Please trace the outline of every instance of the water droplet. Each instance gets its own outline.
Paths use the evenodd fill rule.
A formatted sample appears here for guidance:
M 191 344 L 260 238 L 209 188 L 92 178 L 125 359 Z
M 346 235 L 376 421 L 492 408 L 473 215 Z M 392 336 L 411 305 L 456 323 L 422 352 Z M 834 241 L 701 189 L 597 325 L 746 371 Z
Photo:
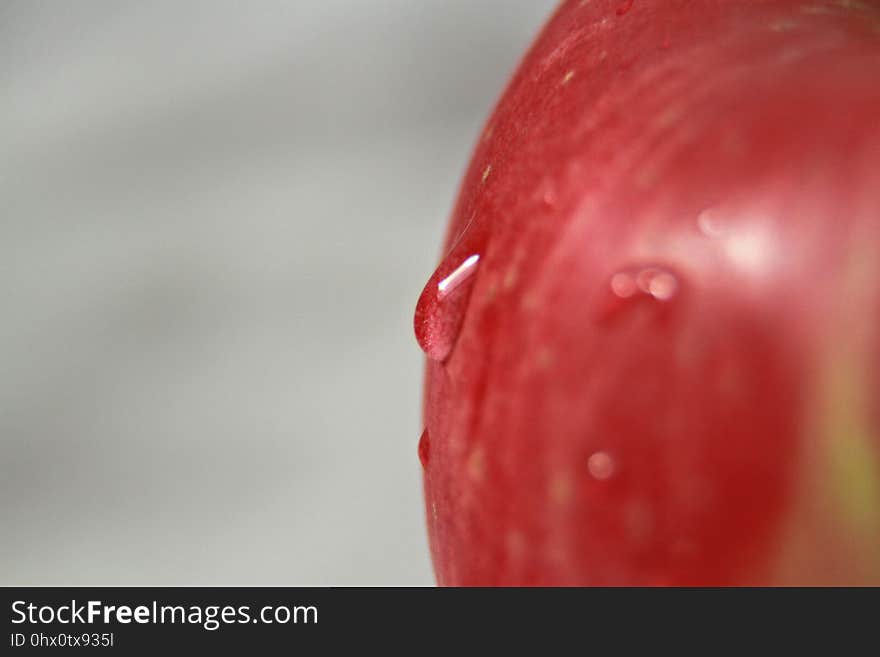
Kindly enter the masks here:
M 428 466 L 430 455 L 430 441 L 427 428 L 426 427 L 421 436 L 418 445 L 418 456 L 423 468 L 427 468 Z
M 472 220 L 451 250 L 428 281 L 417 303 L 414 319 L 414 327 L 417 340 L 421 348 L 431 360 L 445 361 L 451 353 L 461 330 L 485 244 L 486 233 L 480 222 Z
M 642 269 L 636 279 L 636 284 L 640 290 L 658 300 L 666 301 L 674 297 L 678 287 L 678 283 L 676 277 L 670 273 L 661 269 L 653 268 Z
M 414 324 L 417 341 L 427 356 L 433 360 L 442 361 L 449 356 L 460 332 L 469 299 L 474 277 L 480 258 L 479 254 L 472 254 L 462 259 L 452 258 L 452 262 L 459 261 L 451 271 L 444 271 L 450 268 L 450 259 L 446 260 L 430 279 L 418 301 L 414 319 Z
M 634 3 L 634 0 L 624 0 L 622 4 L 617 7 L 616 12 L 617 16 L 622 16 L 629 12 L 632 7 Z
M 609 479 L 613 476 L 616 467 L 612 458 L 605 451 L 600 451 L 591 455 L 588 460 L 588 469 L 591 476 L 600 481 L 605 481 Z
M 677 276 L 667 269 L 657 266 L 635 266 L 620 270 L 611 276 L 609 283 L 610 294 L 598 307 L 598 320 L 603 321 L 609 321 L 617 317 L 627 308 L 633 308 L 644 300 L 660 302 L 664 304 L 671 302 L 679 292 L 679 280 Z
M 701 233 L 708 237 L 713 238 L 720 237 L 723 233 L 723 228 L 716 209 L 711 207 L 703 210 L 697 215 L 697 224 Z
M 629 298 L 637 292 L 638 288 L 635 279 L 627 272 L 617 272 L 611 279 L 611 288 L 613 293 L 620 298 Z
M 548 177 L 543 180 L 539 189 L 539 193 L 541 201 L 545 207 L 551 209 L 557 207 L 559 200 L 555 183 L 553 179 Z
M 624 270 L 616 273 L 611 277 L 610 286 L 614 296 L 624 299 L 631 298 L 640 292 L 661 301 L 668 301 L 674 297 L 678 289 L 678 281 L 675 275 L 664 269 L 656 267 L 648 267 L 644 268 Z

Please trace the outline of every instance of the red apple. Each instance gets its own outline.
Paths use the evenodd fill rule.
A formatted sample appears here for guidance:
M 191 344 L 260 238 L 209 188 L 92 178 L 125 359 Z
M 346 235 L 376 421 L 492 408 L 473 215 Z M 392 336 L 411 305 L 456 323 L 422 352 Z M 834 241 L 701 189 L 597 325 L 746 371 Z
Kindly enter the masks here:
M 414 328 L 428 358 L 424 408 L 425 433 L 420 444 L 430 542 L 437 579 L 441 585 L 631 585 L 880 584 L 880 133 L 880 5 L 876 2 L 820 0 L 570 0 L 559 8 L 521 63 L 478 143 L 455 206 L 442 261 L 418 302 Z

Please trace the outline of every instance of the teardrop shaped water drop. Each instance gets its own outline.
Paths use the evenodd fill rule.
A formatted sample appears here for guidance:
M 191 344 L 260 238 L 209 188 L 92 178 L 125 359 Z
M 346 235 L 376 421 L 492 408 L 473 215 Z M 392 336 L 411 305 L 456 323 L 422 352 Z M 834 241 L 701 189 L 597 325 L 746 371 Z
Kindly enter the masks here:
M 447 359 L 454 347 L 463 324 L 477 272 L 485 246 L 485 232 L 479 224 L 473 221 L 428 281 L 417 303 L 414 319 L 415 334 L 420 347 L 430 359 L 441 362 Z
M 420 438 L 418 445 L 418 457 L 423 468 L 427 469 L 430 457 L 430 441 L 427 428 L 425 428 Z
M 442 361 L 449 356 L 460 332 L 480 258 L 480 254 L 471 254 L 463 258 L 447 259 L 431 278 L 422 293 L 417 304 L 414 320 L 415 333 L 418 343 L 427 356 L 433 360 Z M 453 266 L 449 262 L 458 262 Z

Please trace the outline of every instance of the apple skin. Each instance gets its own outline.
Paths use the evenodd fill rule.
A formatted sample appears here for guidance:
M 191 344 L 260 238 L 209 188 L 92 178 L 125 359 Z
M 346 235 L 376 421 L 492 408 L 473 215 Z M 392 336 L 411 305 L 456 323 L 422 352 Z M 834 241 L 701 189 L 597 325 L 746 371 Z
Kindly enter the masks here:
M 520 65 L 480 137 L 454 207 L 440 266 L 428 282 L 416 309 L 415 332 L 427 355 L 421 456 L 430 547 L 440 585 L 722 585 L 880 584 L 880 172 L 880 8 L 873 2 L 758 0 L 573 0 L 560 5 Z

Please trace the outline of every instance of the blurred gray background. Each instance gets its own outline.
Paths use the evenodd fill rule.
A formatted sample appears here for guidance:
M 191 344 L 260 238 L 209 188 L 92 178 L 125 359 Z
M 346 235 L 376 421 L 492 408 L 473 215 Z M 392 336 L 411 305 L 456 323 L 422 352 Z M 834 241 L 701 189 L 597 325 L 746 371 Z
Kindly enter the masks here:
M 37 2 L 1 0 L 0 13 L 0 584 L 93 584 L 416 585 L 432 583 L 423 519 L 418 459 L 421 357 L 412 335 L 410 314 L 432 268 L 458 181 L 479 128 L 523 51 L 555 4 L 554 0 L 374 0 Z

